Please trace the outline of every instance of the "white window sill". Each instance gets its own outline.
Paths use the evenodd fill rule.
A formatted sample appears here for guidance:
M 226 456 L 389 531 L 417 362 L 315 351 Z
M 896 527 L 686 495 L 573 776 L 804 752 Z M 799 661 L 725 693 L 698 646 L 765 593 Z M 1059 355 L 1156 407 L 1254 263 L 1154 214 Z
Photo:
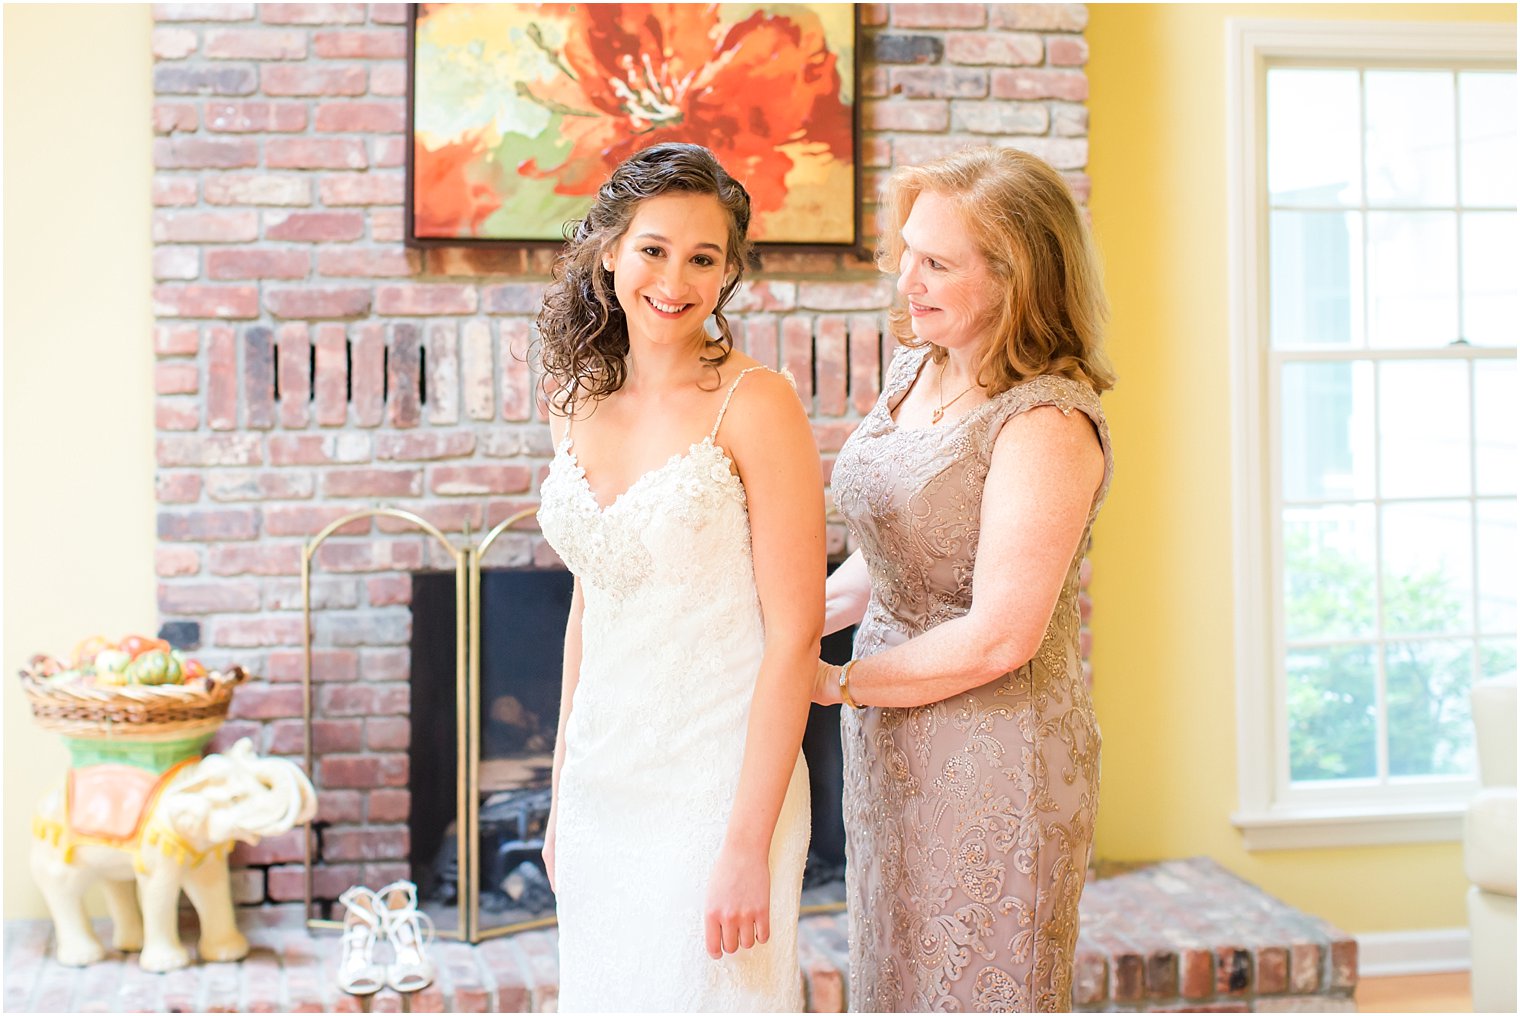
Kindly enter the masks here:
M 1321 809 L 1280 807 L 1261 811 L 1240 811 L 1231 815 L 1231 821 L 1242 834 L 1246 850 L 1269 850 L 1437 842 L 1458 842 L 1461 838 L 1465 805 L 1449 803 L 1429 803 L 1407 807 L 1347 808 Z

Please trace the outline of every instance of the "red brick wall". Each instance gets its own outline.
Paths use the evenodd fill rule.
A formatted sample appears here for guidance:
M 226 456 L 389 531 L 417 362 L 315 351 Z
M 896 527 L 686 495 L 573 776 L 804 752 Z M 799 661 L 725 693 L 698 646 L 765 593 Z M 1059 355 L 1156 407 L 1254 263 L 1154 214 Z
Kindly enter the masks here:
M 406 11 L 401 4 L 227 4 L 155 4 L 154 238 L 159 607 L 166 626 L 212 664 L 239 662 L 259 677 L 240 691 L 219 745 L 249 735 L 263 751 L 297 754 L 301 746 L 299 548 L 324 525 L 356 508 L 384 503 L 416 511 L 450 534 L 477 533 L 532 503 L 551 449 L 524 354 L 553 251 L 409 250 L 403 246 Z M 1006 143 L 1039 154 L 1067 173 L 1081 198 L 1088 193 L 1084 5 L 908 4 L 862 7 L 862 158 L 868 200 L 892 166 L 923 161 L 971 143 Z M 406 873 L 408 649 L 409 571 L 446 562 L 424 539 L 388 521 L 353 525 L 319 554 L 316 583 L 316 705 L 324 860 L 318 895 L 331 897 L 356 880 L 377 884 Z M 835 254 L 771 253 L 732 308 L 746 352 L 792 370 L 812 411 L 826 476 L 844 438 L 877 397 L 887 342 L 881 324 L 892 290 L 867 261 Z M 239 897 L 246 901 L 301 897 L 300 841 L 295 834 L 240 852 Z M 554 555 L 532 534 L 500 540 L 489 564 L 552 563 Z M 830 549 L 843 549 L 844 531 L 833 525 Z

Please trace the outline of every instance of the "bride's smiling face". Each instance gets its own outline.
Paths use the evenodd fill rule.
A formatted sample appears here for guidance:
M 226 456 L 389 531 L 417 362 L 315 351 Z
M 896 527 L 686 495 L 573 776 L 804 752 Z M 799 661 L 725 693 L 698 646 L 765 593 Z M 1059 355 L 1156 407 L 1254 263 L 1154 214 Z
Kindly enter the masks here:
M 727 264 L 728 215 L 716 197 L 708 194 L 669 193 L 641 201 L 626 231 L 613 247 L 603 253 L 603 266 L 614 275 L 614 291 L 627 320 L 630 338 L 662 343 L 693 341 L 703 329 L 703 324 L 716 305 L 729 271 Z

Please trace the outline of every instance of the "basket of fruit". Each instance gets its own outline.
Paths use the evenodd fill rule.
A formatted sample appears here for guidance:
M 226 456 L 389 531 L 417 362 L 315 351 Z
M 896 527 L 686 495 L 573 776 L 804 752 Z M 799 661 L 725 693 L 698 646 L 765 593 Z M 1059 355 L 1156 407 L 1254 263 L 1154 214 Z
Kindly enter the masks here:
M 132 635 L 113 643 L 97 635 L 78 644 L 67 663 L 39 653 L 20 674 L 37 725 L 70 738 L 139 741 L 162 741 L 211 736 L 225 719 L 235 686 L 248 676 L 240 666 L 225 672 L 211 672 L 161 639 Z

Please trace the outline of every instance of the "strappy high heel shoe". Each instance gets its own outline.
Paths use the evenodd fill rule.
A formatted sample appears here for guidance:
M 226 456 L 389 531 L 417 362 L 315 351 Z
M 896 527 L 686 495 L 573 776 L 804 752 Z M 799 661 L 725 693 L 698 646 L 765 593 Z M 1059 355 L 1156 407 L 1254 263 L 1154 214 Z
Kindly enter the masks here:
M 355 886 L 343 891 L 338 900 L 345 908 L 341 958 L 337 977 L 339 986 L 343 991 L 356 996 L 373 995 L 386 985 L 386 972 L 384 966 L 375 960 L 375 947 L 385 928 L 376 894 L 364 886 Z
M 386 970 L 387 983 L 398 992 L 415 992 L 431 984 L 435 976 L 435 965 L 426 950 L 436 937 L 432 920 L 418 908 L 417 887 L 412 881 L 396 881 L 377 892 L 381 917 L 395 957 Z

